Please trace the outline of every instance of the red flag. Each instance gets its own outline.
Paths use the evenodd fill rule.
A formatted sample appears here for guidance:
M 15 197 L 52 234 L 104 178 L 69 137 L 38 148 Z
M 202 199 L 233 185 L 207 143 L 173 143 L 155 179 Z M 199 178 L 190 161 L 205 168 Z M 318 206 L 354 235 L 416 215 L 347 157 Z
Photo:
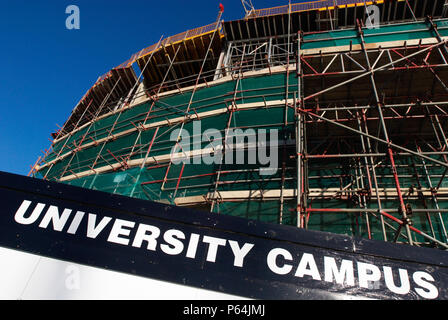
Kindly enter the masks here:
M 222 3 L 220 3 L 219 8 L 220 6 L 220 11 L 223 12 L 224 12 L 224 7 Z

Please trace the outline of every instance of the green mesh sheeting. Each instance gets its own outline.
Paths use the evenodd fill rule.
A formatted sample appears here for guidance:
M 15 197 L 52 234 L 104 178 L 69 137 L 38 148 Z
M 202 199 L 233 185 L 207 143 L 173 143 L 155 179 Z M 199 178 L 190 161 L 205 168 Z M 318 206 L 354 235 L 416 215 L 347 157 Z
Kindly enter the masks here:
M 286 79 L 284 74 L 276 74 L 269 77 L 255 77 L 241 80 L 237 89 L 236 86 L 236 81 L 232 81 L 202 89 L 198 89 L 195 94 L 193 102 L 190 107 L 190 114 L 214 110 L 227 107 L 226 101 L 230 101 L 234 98 L 232 93 L 235 89 L 239 91 L 236 98 L 239 103 L 248 103 L 253 102 L 277 100 L 285 98 L 285 91 Z M 86 143 L 92 143 L 91 137 L 96 141 L 109 135 L 109 130 L 115 122 L 113 133 L 116 134 L 134 128 L 133 122 L 136 125 L 144 121 L 152 103 L 146 103 L 101 119 L 95 122 L 92 128 L 86 127 L 74 133 L 71 137 L 61 140 L 54 145 L 52 154 L 47 158 L 47 162 L 53 160 L 64 145 L 69 145 L 76 141 L 80 141 L 87 132 L 88 134 L 84 141 Z M 162 98 L 155 103 L 149 119 L 146 124 L 154 122 L 172 119 L 184 116 L 188 106 L 191 96 L 191 91 L 183 94 L 178 94 L 171 96 Z M 289 80 L 289 84 L 293 90 L 297 86 L 297 80 L 295 76 L 291 75 Z M 290 99 L 294 95 L 290 93 Z
M 42 170 L 37 174 L 56 180 L 69 176 L 76 177 L 64 183 L 80 187 L 175 205 L 180 199 L 187 201 L 183 205 L 204 211 L 287 225 L 298 225 L 298 220 L 296 191 L 298 187 L 296 165 L 295 116 L 293 108 L 286 108 L 284 104 L 273 107 L 264 106 L 249 110 L 239 109 L 228 111 L 234 98 L 238 105 L 257 102 L 266 102 L 285 99 L 287 82 L 290 99 L 294 98 L 298 82 L 296 73 L 292 71 L 288 79 L 285 73 L 255 76 L 200 88 L 196 92 L 190 106 L 192 91 L 169 95 L 107 116 L 85 127 L 55 144 L 52 153 L 46 158 L 48 162 L 78 146 L 82 141 L 83 145 L 130 130 L 116 139 L 85 148 Z M 374 196 L 369 197 L 365 209 L 372 209 L 371 213 L 361 213 L 355 209 L 365 208 L 356 190 L 368 188 L 368 179 L 360 174 L 360 163 L 357 159 L 348 157 L 341 160 L 306 159 L 307 178 L 305 183 L 310 190 L 321 190 L 322 195 L 314 195 L 304 206 L 313 209 L 331 209 L 323 212 L 309 211 L 304 217 L 306 226 L 310 229 L 375 239 L 384 240 L 382 221 Z M 198 156 L 192 159 L 192 163 L 186 165 L 167 162 L 167 157 L 172 151 L 181 128 L 190 133 L 199 125 L 199 121 L 187 121 L 183 125 L 169 121 L 214 110 L 223 110 L 211 116 L 200 117 L 200 133 L 213 128 L 225 137 L 227 125 L 231 128 L 255 128 L 269 131 L 278 130 L 278 141 L 269 136 L 269 141 L 278 143 L 278 169 L 268 175 L 263 175 L 259 167 L 267 167 L 258 160 L 253 164 L 206 164 Z M 428 189 L 439 184 L 441 188 L 448 188 L 448 179 L 441 179 L 445 171 L 439 166 L 426 165 L 419 157 L 408 156 L 395 159 L 400 184 L 403 191 L 405 203 L 416 209 L 437 209 L 436 204 L 430 196 L 419 197 L 419 188 Z M 364 30 L 366 43 L 434 37 L 426 23 L 411 23 L 382 27 L 378 29 Z M 360 43 L 356 30 L 339 30 L 305 36 L 302 50 Z M 414 212 L 411 218 L 414 227 L 436 238 L 446 241 L 442 224 L 448 224 L 448 214 Z M 396 187 L 392 169 L 387 157 L 383 157 L 381 163 L 375 167 L 379 189 L 393 193 Z M 187 152 L 211 147 L 211 141 L 196 140 L 194 136 L 181 138 L 177 152 Z M 390 208 L 394 217 L 401 218 L 396 199 L 387 193 L 381 201 L 383 208 Z M 398 224 L 384 218 L 387 224 L 385 231 L 388 240 L 393 240 Z M 225 195 L 234 192 L 257 194 L 252 198 L 225 199 Z M 142 131 L 135 129 L 146 120 L 146 125 L 167 121 L 165 124 Z M 448 21 L 437 21 L 442 36 L 448 35 Z M 100 173 L 90 172 L 88 176 L 77 177 L 77 175 L 99 168 L 107 168 L 108 172 Z M 264 196 L 265 191 L 281 191 L 285 193 L 284 197 Z M 359 136 L 355 141 L 350 141 L 354 150 L 361 151 Z M 448 201 L 438 201 L 440 209 L 448 209 Z M 423 242 L 425 238 L 413 233 L 414 241 Z M 339 190 L 345 187 L 346 193 L 331 194 L 332 190 Z M 138 165 L 131 167 L 126 166 L 133 161 L 140 161 Z M 249 159 L 248 151 L 243 151 L 243 159 Z M 121 163 L 121 168 L 112 168 L 111 164 Z M 386 154 L 385 146 L 376 152 Z M 141 160 L 147 160 L 147 165 L 141 168 Z M 405 241 L 402 235 L 396 240 Z M 357 152 L 350 150 L 342 150 L 348 153 Z M 353 212 L 336 211 L 346 209 Z M 414 189 L 414 195 L 407 194 Z M 156 160 L 165 157 L 162 161 Z
M 118 157 L 122 154 L 129 154 L 136 140 L 138 147 L 133 151 L 138 151 L 148 144 L 155 132 L 151 130 L 145 131 L 139 136 L 138 131 L 134 131 L 106 144 L 102 142 L 95 146 L 93 145 L 77 153 L 74 159 L 70 162 L 71 156 L 63 160 L 70 163 L 70 171 L 64 170 L 64 166 L 60 163 L 52 168 L 49 177 L 60 177 L 89 170 L 89 165 L 95 162 L 95 167 L 106 166 L 110 163 L 116 162 L 114 156 Z M 45 161 L 52 161 L 60 152 L 61 146 L 66 146 L 62 154 L 69 152 L 73 148 L 81 142 L 87 144 L 109 136 L 112 126 L 114 135 L 135 128 L 139 123 L 143 123 L 152 103 L 146 103 L 119 113 L 103 118 L 96 122 L 90 128 L 86 127 L 69 137 L 68 141 L 62 140 L 55 144 L 53 151 Z M 269 77 L 257 77 L 242 79 L 238 85 L 236 98 L 239 103 L 247 103 L 285 99 L 285 92 L 286 78 L 284 74 L 276 74 Z M 233 94 L 228 94 L 236 88 L 236 80 L 219 85 L 197 90 L 194 100 L 190 107 L 190 114 L 199 113 L 218 109 L 227 108 L 230 104 L 225 102 L 233 99 Z M 154 105 L 150 116 L 146 124 L 173 119 L 185 116 L 192 93 L 186 93 L 160 99 Z M 162 127 L 158 133 L 157 137 L 164 137 L 157 140 L 149 156 L 168 154 L 173 145 L 169 135 L 178 127 Z M 220 128 L 224 130 L 227 120 L 226 114 L 213 117 L 201 119 L 204 129 L 211 128 Z M 260 124 L 264 121 L 262 117 L 253 117 L 241 111 L 241 121 L 240 116 L 234 117 L 233 124 L 239 126 L 257 119 Z M 295 75 L 291 75 L 289 81 L 291 92 L 288 98 L 293 99 L 292 90 L 297 87 L 297 80 Z M 128 160 L 140 159 L 144 157 L 143 152 L 135 152 Z M 184 129 L 191 130 L 191 123 L 187 123 Z M 269 117 L 273 110 L 263 115 Z M 283 122 L 283 119 L 278 119 L 278 122 Z M 290 115 L 294 112 L 289 110 Z
M 365 43 L 377 43 L 403 40 L 422 39 L 435 37 L 435 33 L 431 29 L 430 24 L 419 22 L 417 23 L 409 23 L 403 24 L 387 25 L 371 29 L 363 28 Z M 356 30 L 336 30 L 336 31 L 317 33 L 316 34 L 304 35 L 303 40 L 302 49 L 312 49 L 339 46 L 344 46 L 361 44 L 361 41 Z M 448 22 L 444 20 L 445 21 L 435 21 L 435 23 L 438 27 L 439 33 L 443 36 L 448 35 Z
M 294 148 L 286 147 L 286 168 L 282 184 L 282 169 L 269 176 L 262 176 L 256 170 L 260 165 L 207 165 L 203 163 L 182 165 L 177 163 L 172 165 L 152 163 L 143 169 L 139 167 L 92 175 L 66 182 L 71 185 L 165 203 L 175 204 L 175 198 L 184 198 L 196 196 L 204 197 L 203 204 L 193 206 L 200 210 L 211 211 L 211 201 L 205 201 L 205 195 L 215 192 L 217 169 L 222 171 L 217 192 L 273 190 L 294 190 L 297 186 L 294 164 L 290 157 Z M 136 130 L 114 141 L 87 148 L 55 164 L 52 169 L 53 177 L 59 177 L 63 171 L 67 175 L 86 171 L 96 159 L 96 167 L 106 166 L 114 161 L 112 154 L 124 161 L 154 157 L 169 154 L 174 145 L 176 134 L 172 135 L 176 126 L 165 126 L 159 128 L 150 153 L 146 154 L 149 144 L 157 133 L 155 128 L 140 133 Z M 283 202 L 283 209 L 280 216 L 281 199 L 273 199 L 228 202 L 216 201 L 213 209 L 215 213 L 226 214 L 275 223 L 297 225 L 296 201 L 286 197 Z M 294 137 L 294 114 L 289 110 L 285 113 L 284 107 L 234 111 L 229 127 L 262 126 L 266 129 L 278 129 L 281 137 Z M 307 226 L 311 229 L 368 237 L 368 232 L 365 214 L 353 213 L 329 213 L 311 212 L 306 218 Z M 318 178 L 310 178 L 308 182 L 310 189 L 326 189 L 337 188 L 352 183 L 356 168 L 348 162 L 343 168 L 337 163 L 326 162 L 324 167 L 317 161 L 309 161 L 309 176 Z M 246 103 L 271 99 L 284 99 L 285 74 L 273 75 L 273 76 L 244 79 L 238 88 L 241 92 L 237 96 Z M 143 121 L 150 104 L 146 103 L 127 111 L 101 120 L 91 128 L 94 139 L 104 136 L 104 132 L 119 118 L 114 133 L 132 128 L 128 121 Z M 194 105 L 197 112 L 224 107 L 223 98 L 229 95 L 225 92 L 234 90 L 237 82 L 230 82 L 217 86 L 199 90 Z M 403 190 L 415 184 L 415 174 L 425 177 L 424 167 L 412 168 L 411 162 L 419 159 L 402 158 L 397 161 L 398 174 L 405 177 L 400 179 Z M 229 112 L 201 119 L 201 132 L 211 128 L 217 128 L 224 134 L 229 118 Z M 429 234 L 433 232 L 439 237 L 443 237 L 441 225 L 436 216 L 432 217 L 433 230 L 428 230 L 428 219 L 425 214 L 419 213 L 412 218 L 416 227 Z M 359 207 L 359 202 L 343 202 L 337 199 L 315 199 L 310 205 L 314 208 L 344 208 L 353 209 Z M 394 188 L 391 170 L 389 166 L 377 168 L 379 188 Z M 375 216 L 369 215 L 370 236 L 374 239 L 384 239 L 379 214 Z M 165 104 L 174 104 L 176 109 L 185 110 L 190 98 L 187 94 L 162 99 Z M 179 117 L 179 113 L 171 108 L 162 108 L 151 114 L 150 121 Z M 195 145 L 192 137 L 191 141 L 182 141 L 182 145 L 186 150 L 209 147 L 209 141 Z M 186 122 L 183 128 L 189 132 L 193 132 L 195 122 Z M 441 174 L 440 168 L 429 167 L 430 175 Z M 70 140 L 81 139 L 87 128 L 74 135 Z M 207 98 L 209 90 L 216 94 L 222 94 L 219 98 Z M 422 208 L 421 201 L 407 201 L 417 208 Z M 424 179 L 420 179 L 422 188 L 429 188 L 428 182 Z M 393 238 L 394 232 L 388 227 L 386 234 L 388 238 Z M 297 81 L 293 75 L 290 79 L 290 86 L 297 85 Z M 345 176 L 342 181 L 337 178 L 324 178 L 331 175 Z M 427 200 L 427 208 L 435 209 L 433 202 Z M 258 89 L 264 86 L 271 87 L 262 91 L 262 98 Z M 442 181 L 442 187 L 448 187 L 448 181 Z M 134 153 L 128 158 L 119 155 L 128 155 L 134 149 Z M 289 125 L 284 128 L 285 114 Z M 438 184 L 437 178 L 433 178 L 432 184 Z M 396 203 L 391 200 L 390 206 L 396 207 Z M 240 172 L 247 169 L 256 169 L 252 171 Z M 382 205 L 389 206 L 387 199 Z M 69 170 L 65 167 L 70 162 Z M 369 209 L 376 209 L 370 204 Z

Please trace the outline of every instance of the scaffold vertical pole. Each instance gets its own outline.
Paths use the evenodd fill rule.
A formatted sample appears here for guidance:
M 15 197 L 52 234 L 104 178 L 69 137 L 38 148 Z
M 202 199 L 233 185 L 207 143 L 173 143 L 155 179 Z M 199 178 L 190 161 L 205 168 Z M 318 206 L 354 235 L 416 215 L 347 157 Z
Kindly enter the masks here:
M 389 158 L 391 167 L 398 196 L 400 208 L 403 219 L 405 222 L 405 227 L 408 238 L 409 244 L 413 245 L 412 235 L 408 223 L 407 224 L 408 218 L 406 212 L 406 207 L 404 202 L 401 188 L 396 167 L 392 148 L 390 144 L 391 142 L 386 125 L 384 118 L 382 107 L 382 103 L 380 99 L 378 94 L 374 76 L 374 72 L 370 72 L 370 80 L 374 96 L 382 130 L 384 137 L 388 144 L 387 149 L 387 154 Z M 362 50 L 364 54 L 369 71 L 373 70 L 371 66 L 370 61 L 365 44 L 365 42 L 362 28 L 358 19 L 357 23 L 358 29 L 358 34 L 360 38 L 361 42 Z

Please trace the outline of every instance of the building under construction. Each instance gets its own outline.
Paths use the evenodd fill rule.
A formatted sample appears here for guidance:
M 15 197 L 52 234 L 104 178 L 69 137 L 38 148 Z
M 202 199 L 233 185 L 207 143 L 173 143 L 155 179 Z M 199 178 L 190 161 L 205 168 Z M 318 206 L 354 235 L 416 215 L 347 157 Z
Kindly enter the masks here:
M 372 239 L 448 249 L 447 227 L 448 219 L 448 23 L 448 1 L 442 0 L 326 0 L 248 11 L 246 17 L 235 21 L 222 21 L 222 10 L 215 23 L 166 38 L 139 52 L 100 78 L 75 107 L 62 128 L 52 135 L 52 145 L 32 168 L 31 176 L 76 186 L 220 214 Z M 276 167 L 267 175 L 265 163 L 247 161 L 251 150 L 261 148 L 251 137 L 261 131 L 266 132 L 269 148 L 277 156 Z M 242 150 L 246 160 L 237 164 L 224 162 L 205 163 L 201 158 Z M 372 25 L 371 8 L 379 9 L 379 14 Z M 203 133 L 211 129 L 220 133 L 221 139 Z M 228 139 L 238 141 L 237 148 L 228 148 Z M 177 154 L 190 162 L 174 161 Z M 190 139 L 185 139 L 181 132 L 190 132 Z M 194 136 L 200 124 L 200 135 Z

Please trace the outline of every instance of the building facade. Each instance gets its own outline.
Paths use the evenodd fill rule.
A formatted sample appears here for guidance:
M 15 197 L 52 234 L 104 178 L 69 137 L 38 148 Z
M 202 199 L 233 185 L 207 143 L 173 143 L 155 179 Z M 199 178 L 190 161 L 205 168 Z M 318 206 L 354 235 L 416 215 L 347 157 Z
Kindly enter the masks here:
M 241 20 L 223 22 L 221 13 L 215 23 L 167 38 L 133 55 L 130 59 L 100 78 L 81 100 L 61 129 L 53 135 L 53 145 L 38 161 L 31 172 L 33 176 L 81 187 L 206 211 L 310 229 L 420 246 L 448 248 L 447 228 L 448 216 L 448 142 L 447 138 L 448 102 L 448 20 L 445 0 L 392 0 L 386 1 L 333 0 L 294 4 L 275 8 L 256 10 Z

